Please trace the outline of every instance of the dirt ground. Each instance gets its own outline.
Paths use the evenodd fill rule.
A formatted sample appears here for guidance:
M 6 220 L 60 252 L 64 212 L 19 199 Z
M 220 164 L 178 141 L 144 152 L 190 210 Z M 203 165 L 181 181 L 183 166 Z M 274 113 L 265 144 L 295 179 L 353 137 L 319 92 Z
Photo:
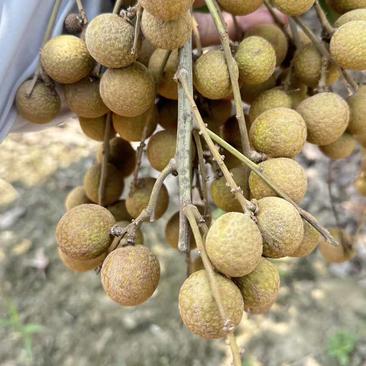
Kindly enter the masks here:
M 204 341 L 191 334 L 181 325 L 177 307 L 177 295 L 185 274 L 184 258 L 165 244 L 163 238 L 164 219 L 152 226 L 144 226 L 145 243 L 157 254 L 161 262 L 162 276 L 158 290 L 151 300 L 138 308 L 122 308 L 104 296 L 98 276 L 94 273 L 75 274 L 65 269 L 57 257 L 54 233 L 56 223 L 63 213 L 65 196 L 72 187 L 81 184 L 84 170 L 93 163 L 97 144 L 83 136 L 74 121 L 64 126 L 37 133 L 10 137 L 0 145 L 0 177 L 12 185 L 0 184 L 0 366 L 36 365 L 41 366 L 76 366 L 93 365 L 144 366 L 231 365 L 224 341 Z M 238 331 L 238 340 L 244 351 L 244 366 L 280 366 L 291 365 L 305 366 L 328 365 L 357 366 L 366 365 L 366 255 L 365 238 L 362 231 L 358 237 L 358 255 L 351 263 L 328 267 L 318 252 L 303 260 L 285 259 L 277 262 L 280 268 L 282 285 L 278 302 L 266 316 L 244 316 Z M 333 165 L 333 174 L 337 182 L 334 189 L 342 222 L 350 232 L 354 232 L 362 212 L 366 207 L 366 200 L 357 195 L 352 185 L 360 160 L 360 151 L 350 159 Z M 310 188 L 303 206 L 317 216 L 324 225 L 335 225 L 330 208 L 326 183 L 328 162 L 314 147 L 307 146 L 301 160 L 308 168 Z M 174 202 L 174 189 L 170 186 Z M 172 202 L 169 211 L 175 210 Z

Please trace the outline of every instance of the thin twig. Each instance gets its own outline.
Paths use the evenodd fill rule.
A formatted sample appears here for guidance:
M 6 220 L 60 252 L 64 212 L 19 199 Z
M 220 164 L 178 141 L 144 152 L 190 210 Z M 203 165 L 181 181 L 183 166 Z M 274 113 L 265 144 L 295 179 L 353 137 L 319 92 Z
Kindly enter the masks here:
M 42 43 L 41 48 L 42 49 L 45 44 L 50 38 L 57 18 L 57 16 L 62 0 L 55 0 L 49 20 L 47 26 Z M 36 84 L 41 72 L 41 68 L 40 61 L 39 59 L 38 64 L 38 65 L 35 72 L 31 82 L 27 91 L 27 97 L 30 97 Z
M 196 221 L 196 217 L 194 211 L 198 212 L 198 210 L 195 206 L 190 204 L 184 207 L 184 212 L 189 222 L 197 247 L 200 253 L 212 294 L 218 308 L 219 312 L 224 324 L 224 330 L 228 335 L 232 333 L 232 336 L 228 338 L 233 357 L 234 365 L 239 366 L 241 365 L 240 353 L 233 333 L 235 326 L 232 321 L 232 320 L 227 317 L 223 304 L 221 294 L 215 278 L 215 272 L 206 252 L 204 244 L 202 237 L 200 233 L 199 227 Z
M 296 49 L 300 49 L 302 45 L 298 30 L 297 26 L 293 19 L 291 17 L 289 20 L 289 24 L 294 45 L 295 45 Z
M 329 38 L 331 37 L 335 30 L 331 24 L 330 23 L 319 2 L 319 0 L 316 0 L 314 6 L 319 20 L 321 24 L 323 29 L 327 34 Z
M 192 13 L 192 32 L 195 43 L 195 47 L 197 51 L 197 56 L 200 56 L 202 53 L 202 44 L 200 36 L 199 27 L 198 23 L 196 19 Z
M 80 17 L 84 26 L 87 24 L 88 24 L 88 19 L 84 8 L 82 2 L 82 0 L 75 0 L 77 5 Z
M 135 188 L 138 184 L 138 177 L 142 162 L 143 153 L 146 146 L 147 131 L 149 130 L 150 125 L 149 120 L 144 127 L 141 140 L 139 145 L 136 151 L 136 164 L 135 169 L 133 175 L 133 179 L 131 183 L 130 193 L 131 192 L 133 192 Z
M 116 0 L 113 10 L 113 14 L 118 14 L 123 4 L 123 0 Z
M 139 42 L 140 34 L 140 30 L 142 11 L 143 11 L 142 7 L 138 2 L 136 12 L 136 19 L 134 31 L 134 37 L 133 46 L 131 50 L 131 54 L 134 55 L 137 53 L 138 46 Z
M 293 205 L 297 210 L 302 217 L 312 226 L 330 243 L 335 246 L 338 246 L 339 244 L 325 228 L 321 226 L 319 222 L 311 215 L 294 202 L 290 197 L 276 186 L 262 171 L 258 165 L 246 157 L 239 151 L 233 147 L 220 137 L 213 132 L 207 129 L 208 135 L 217 143 L 228 151 L 238 159 L 244 163 L 249 169 L 253 171 L 280 197 L 284 199 Z

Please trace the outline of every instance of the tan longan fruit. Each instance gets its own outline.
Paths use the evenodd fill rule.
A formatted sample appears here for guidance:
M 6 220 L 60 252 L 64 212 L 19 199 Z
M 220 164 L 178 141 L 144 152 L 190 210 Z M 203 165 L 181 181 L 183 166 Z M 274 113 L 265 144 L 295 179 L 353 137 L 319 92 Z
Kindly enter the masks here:
M 112 116 L 113 126 L 116 131 L 120 136 L 122 138 L 128 141 L 140 141 L 143 139 L 144 131 L 146 131 L 146 139 L 155 131 L 157 124 L 157 110 L 155 105 L 153 104 L 148 110 L 141 115 L 134 117 L 125 117 L 114 114 Z
M 195 257 L 194 257 L 191 262 L 190 271 L 191 274 L 198 271 L 203 270 L 204 270 L 204 265 L 202 259 L 200 255 L 199 255 Z
M 249 274 L 234 280 L 241 292 L 244 302 L 244 307 L 245 311 L 254 314 L 259 314 L 268 312 L 271 307 L 276 300 L 277 299 L 280 286 L 280 276 L 277 267 L 267 259 L 261 258 L 257 268 Z
M 299 163 L 292 159 L 284 158 L 277 158 L 273 159 L 269 159 L 259 164 L 262 173 L 277 187 L 283 192 L 287 194 L 291 199 L 297 203 L 301 203 L 306 193 L 308 184 L 307 181 L 307 177 L 305 171 Z M 254 172 L 252 171 L 249 177 L 249 186 L 253 198 L 258 199 L 271 196 L 277 196 L 275 192 Z
M 343 230 L 339 228 L 331 228 L 329 231 L 332 236 L 338 241 L 339 245 L 335 246 L 331 244 L 323 238 L 319 243 L 319 250 L 321 254 L 325 259 L 329 263 L 342 263 L 351 260 L 356 254 L 353 247 L 353 239 Z
M 303 14 L 307 12 L 314 4 L 315 0 L 273 0 L 273 3 L 279 10 L 287 15 L 292 16 L 298 16 Z
M 284 91 L 278 88 L 274 88 L 265 91 L 258 96 L 252 103 L 249 113 L 250 122 L 254 122 L 255 119 L 264 112 L 271 109 L 280 107 L 285 108 L 292 108 L 292 101 L 290 96 Z
M 276 65 L 280 66 L 286 57 L 288 50 L 288 42 L 287 38 L 285 34 L 280 27 L 274 24 L 260 24 L 255 26 L 251 27 L 245 32 L 245 36 L 258 36 L 263 38 L 267 40 L 271 44 L 275 51 L 276 55 Z
M 358 71 L 366 70 L 366 21 L 351 21 L 343 25 L 336 30 L 331 39 L 330 46 L 330 52 L 336 63 L 343 68 Z
M 271 157 L 284 157 L 293 158 L 299 153 L 300 153 L 306 141 L 307 133 L 305 121 L 300 114 L 295 111 L 288 108 L 275 108 L 266 111 L 256 118 L 250 129 L 250 139 L 254 147 L 257 151 L 262 152 Z
M 41 60 L 42 66 L 49 77 L 62 84 L 68 84 L 75 83 L 88 75 L 94 66 L 94 61 L 88 51 L 84 41 L 77 37 L 72 35 L 60 35 L 51 39 L 46 43 L 41 51 Z
M 356 9 L 348 12 L 341 16 L 335 21 L 334 25 L 335 27 L 339 27 L 351 21 L 358 20 L 366 21 L 366 9 Z
M 317 94 L 306 99 L 297 107 L 297 111 L 302 116 L 306 123 L 308 134 L 307 139 L 309 142 L 320 146 L 324 145 L 328 145 L 336 141 L 345 131 L 349 123 L 350 113 L 349 107 L 342 97 L 334 93 L 326 92 Z
M 173 214 L 168 221 L 165 227 L 165 239 L 168 244 L 174 249 L 178 249 L 179 241 L 179 211 Z M 196 246 L 196 244 L 192 233 L 190 233 L 190 249 L 194 249 Z
M 154 77 L 157 84 L 157 88 L 158 94 L 168 99 L 177 100 L 178 98 L 178 88 L 177 83 L 174 79 L 175 74 L 177 70 L 179 62 L 179 55 L 178 50 L 173 50 L 169 56 L 164 69 L 161 75 L 160 74 L 161 65 L 168 50 L 156 49 L 150 58 L 148 66 L 149 70 Z M 160 80 L 157 79 L 161 76 Z
M 105 115 L 95 118 L 87 118 L 79 117 L 79 120 L 80 126 L 84 134 L 88 137 L 94 140 L 99 141 L 104 141 L 105 130 L 106 126 L 106 115 Z M 112 126 L 110 134 L 110 138 L 111 138 L 116 134 Z
M 244 39 L 239 45 L 235 57 L 239 70 L 239 79 L 241 83 L 253 85 L 262 83 L 270 78 L 274 72 L 276 64 L 276 55 L 274 49 L 270 43 L 262 37 L 255 36 L 251 36 Z
M 246 15 L 251 13 L 255 11 L 261 6 L 263 5 L 263 0 L 218 0 L 218 2 L 223 9 L 224 10 L 232 14 L 233 15 Z
M 298 249 L 304 237 L 304 226 L 302 218 L 294 206 L 282 198 L 274 197 L 265 197 L 258 201 L 257 223 L 263 238 L 263 256 L 273 258 L 280 258 L 289 256 Z
M 139 179 L 138 186 L 134 188 L 133 192 L 129 196 L 126 200 L 126 207 L 129 214 L 134 218 L 135 218 L 140 214 L 143 209 L 147 207 L 151 194 L 154 185 L 157 179 L 148 177 Z M 169 195 L 165 185 L 162 185 L 158 197 L 154 215 L 155 219 L 159 219 L 166 211 L 168 207 L 169 203 Z
M 112 213 L 115 218 L 117 222 L 122 221 L 126 221 L 130 222 L 132 219 L 132 218 L 128 213 L 126 207 L 126 203 L 124 199 L 122 199 L 111 205 L 106 208 Z
M 208 278 L 205 270 L 201 270 L 191 274 L 184 282 L 179 292 L 179 311 L 183 322 L 188 329 L 193 333 L 207 339 L 215 339 L 224 337 L 226 333 L 224 329 L 224 322 L 214 299 L 212 293 Z M 237 326 L 240 322 L 243 314 L 244 306 L 242 297 L 239 289 L 232 281 L 221 275 L 216 273 L 214 274 L 221 297 L 223 307 L 227 318 L 231 320 L 234 326 Z
M 179 49 L 184 45 L 191 35 L 192 29 L 192 18 L 189 11 L 174 20 L 164 21 L 154 16 L 145 10 L 142 15 L 141 25 L 141 29 L 144 35 L 154 47 L 171 50 Z
M 158 103 L 159 124 L 165 129 L 173 131 L 176 131 L 177 127 L 178 111 L 178 106 L 177 102 L 172 100 L 164 99 L 165 100 L 160 100 L 159 105 Z
M 176 145 L 177 139 L 176 132 L 167 130 L 162 130 L 154 134 L 150 139 L 147 146 L 147 157 L 152 167 L 158 171 L 162 171 L 169 163 L 172 158 L 174 158 L 176 151 Z
M 134 246 L 126 246 L 115 250 L 110 253 L 104 261 L 101 272 L 101 281 L 105 292 L 111 299 L 123 306 L 135 306 L 144 303 L 152 296 L 158 285 L 160 277 L 160 266 L 157 257 L 151 252 L 149 248 L 139 245 Z
M 228 187 L 225 177 L 221 177 L 215 179 L 212 183 L 210 189 L 212 199 L 216 206 L 221 209 L 228 212 L 234 211 L 237 212 L 242 212 L 242 208 L 239 202 L 231 191 L 230 187 Z M 245 179 L 245 169 L 242 167 L 236 167 L 231 170 L 234 179 L 238 186 L 242 189 L 244 189 Z
M 315 228 L 310 225 L 307 221 L 303 220 L 304 226 L 304 236 L 303 240 L 298 248 L 291 255 L 291 257 L 297 257 L 299 258 L 309 256 L 317 247 L 321 239 L 321 235 Z
M 64 92 L 66 103 L 70 110 L 80 117 L 89 118 L 95 118 L 100 117 L 104 115 L 108 112 L 108 109 L 102 100 L 100 96 L 99 89 L 99 80 L 94 80 L 90 78 L 85 78 L 74 84 L 68 84 L 64 86 Z
M 149 61 L 151 56 L 155 50 L 155 47 L 145 38 L 144 38 L 141 45 L 138 55 L 137 61 L 148 67 Z
M 109 141 L 109 162 L 117 168 L 122 176 L 126 177 L 132 174 L 135 168 L 136 164 L 136 152 L 128 141 L 118 137 L 115 137 Z M 98 163 L 102 163 L 104 154 L 103 153 L 103 144 L 101 144 L 98 149 L 97 154 L 97 159 Z
M 15 101 L 16 109 L 20 116 L 33 123 L 40 124 L 48 123 L 57 116 L 61 109 L 61 100 L 54 88 L 48 86 L 43 82 L 37 82 L 30 97 L 26 96 L 32 83 L 30 79 L 22 83 L 16 92 Z
M 360 86 L 357 92 L 346 100 L 348 104 L 350 109 L 350 119 L 347 131 L 352 134 L 357 135 L 362 135 L 366 133 L 366 86 Z
M 59 247 L 58 249 L 58 253 L 59 257 L 65 266 L 69 269 L 75 272 L 86 272 L 94 269 L 101 265 L 106 257 L 107 253 L 105 252 L 101 254 L 95 258 L 87 259 L 77 259 L 70 257 L 63 252 Z
M 212 49 L 200 56 L 194 64 L 193 72 L 194 80 L 194 86 L 201 95 L 209 99 L 217 100 L 218 99 L 223 99 L 229 96 L 232 92 L 232 91 L 229 73 L 225 59 L 224 53 L 220 50 Z
M 357 143 L 353 136 L 347 133 L 345 133 L 334 142 L 328 145 L 321 146 L 320 149 L 323 153 L 331 159 L 336 160 L 341 159 L 345 159 L 352 155 L 357 145 Z
M 293 69 L 296 76 L 301 82 L 308 86 L 313 87 L 318 87 L 321 78 L 322 62 L 322 57 L 315 46 L 311 44 L 306 45 L 297 52 L 296 53 L 293 62 Z M 340 75 L 339 69 L 336 65 L 331 63 L 327 68 L 325 81 L 328 86 L 333 84 L 339 79 Z
M 356 180 L 354 184 L 356 189 L 360 195 L 365 196 L 366 196 L 366 177 L 365 177 L 362 175 L 360 175 Z
M 276 79 L 274 75 L 272 75 L 269 79 L 262 83 L 255 85 L 247 85 L 245 84 L 241 86 L 241 94 L 242 98 L 246 103 L 251 104 L 252 104 L 255 99 L 261 94 L 265 91 L 274 88 L 276 84 Z
M 304 85 L 301 85 L 296 88 L 288 91 L 288 95 L 290 96 L 292 103 L 292 108 L 295 109 L 297 108 L 299 104 L 309 96 L 308 93 L 308 87 Z
M 66 197 L 65 202 L 65 207 L 67 211 L 79 205 L 89 203 L 91 202 L 86 195 L 83 186 L 77 186 L 70 191 Z
M 192 5 L 192 0 L 141 0 L 141 4 L 145 10 L 156 17 L 166 21 L 176 19 L 186 14 Z
M 255 222 L 251 219 L 250 215 L 237 212 L 230 212 L 221 216 L 213 223 L 208 232 L 205 243 L 208 257 L 217 270 L 229 277 L 241 277 L 253 271 L 256 267 L 261 259 L 263 248 L 263 243 L 261 234 Z
M 124 177 L 116 167 L 111 164 L 107 164 L 107 173 L 106 178 L 105 191 L 103 201 L 103 205 L 110 205 L 118 201 L 123 191 L 124 185 Z M 95 164 L 87 170 L 84 176 L 83 185 L 86 194 L 89 199 L 94 202 L 98 204 L 99 198 L 99 189 L 101 173 L 102 168 L 101 164 Z
M 327 0 L 328 4 L 337 12 L 341 14 L 342 14 L 351 10 L 362 8 L 366 8 L 366 0 Z
M 109 68 L 118 68 L 125 67 L 133 63 L 137 58 L 138 52 L 132 53 L 131 50 L 133 46 L 134 38 L 134 26 L 128 22 L 125 18 L 118 16 L 117 14 L 105 13 L 97 16 L 91 20 L 87 27 L 85 35 L 85 40 L 87 48 L 92 57 L 100 64 Z
M 113 215 L 106 209 L 98 205 L 92 204 L 83 204 L 73 208 L 65 213 L 57 224 L 56 231 L 56 238 L 59 248 L 69 257 L 80 260 L 96 258 L 106 251 L 111 243 L 112 239 L 110 235 L 110 230 L 115 223 Z
M 119 115 L 127 117 L 135 117 L 141 115 L 149 109 L 154 102 L 155 96 L 155 85 L 153 77 L 145 66 L 138 62 L 135 62 L 127 67 L 120 69 L 107 69 L 103 75 L 100 82 L 100 94 L 104 102 L 110 110 Z

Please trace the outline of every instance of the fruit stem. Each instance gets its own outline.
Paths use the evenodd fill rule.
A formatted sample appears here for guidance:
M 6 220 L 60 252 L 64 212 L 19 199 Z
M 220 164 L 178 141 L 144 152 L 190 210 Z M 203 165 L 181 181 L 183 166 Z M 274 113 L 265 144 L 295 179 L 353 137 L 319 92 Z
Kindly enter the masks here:
M 339 244 L 325 228 L 321 226 L 319 222 L 311 215 L 294 202 L 290 197 L 276 186 L 262 171 L 258 165 L 249 159 L 228 143 L 220 137 L 210 130 L 207 130 L 208 135 L 217 143 L 229 152 L 246 165 L 249 169 L 253 171 L 280 197 L 292 204 L 303 218 L 305 220 L 313 227 L 331 244 L 337 247 Z
M 289 23 L 292 39 L 293 37 L 293 42 L 295 45 L 296 49 L 300 49 L 301 45 L 302 45 L 301 42 L 299 35 L 298 29 L 296 24 L 292 18 L 289 18 Z
M 42 49 L 45 44 L 49 39 L 53 30 L 57 16 L 62 0 L 55 0 L 49 20 L 47 26 L 42 43 L 41 48 Z M 30 84 L 27 93 L 27 97 L 31 97 L 34 88 L 40 75 L 41 71 L 40 59 L 40 55 L 39 54 L 39 59 L 37 67 Z
M 188 204 L 183 209 L 184 213 L 187 218 L 189 223 L 198 249 L 200 253 L 207 277 L 212 294 L 218 308 L 221 317 L 224 323 L 224 329 L 227 333 L 227 336 L 232 353 L 234 366 L 241 366 L 241 361 L 240 353 L 235 339 L 234 332 L 235 327 L 231 320 L 227 317 L 222 301 L 221 295 L 215 277 L 215 272 L 206 252 L 204 243 L 196 219 L 196 215 L 200 213 L 197 208 L 193 204 Z
M 135 169 L 133 175 L 133 179 L 131 183 L 130 193 L 131 192 L 132 194 L 135 188 L 138 184 L 138 179 L 139 173 L 142 163 L 142 159 L 144 150 L 146 146 L 145 142 L 147 137 L 147 132 L 149 128 L 150 123 L 148 121 L 144 127 L 141 140 L 136 152 L 136 164 Z
M 319 2 L 319 0 L 316 0 L 314 6 L 319 20 L 323 29 L 327 34 L 329 37 L 330 38 L 334 32 L 335 30 L 333 26 L 330 23 L 324 11 Z
M 216 0 L 205 0 L 206 5 L 210 12 L 218 31 L 222 46 L 223 46 L 225 57 L 229 73 L 232 87 L 236 112 L 236 117 L 238 121 L 239 131 L 240 129 L 241 142 L 244 155 L 249 157 L 251 153 L 250 141 L 249 140 L 244 113 L 243 102 L 242 102 L 239 84 L 239 73 L 237 65 L 234 58 L 233 58 L 230 46 L 230 41 L 226 24 L 222 16 L 222 14 Z M 249 191 L 248 187 L 249 169 L 245 172 L 244 189 L 246 197 Z
M 198 58 L 201 54 L 202 56 L 202 44 L 200 36 L 199 27 L 198 23 L 196 19 L 192 13 L 192 23 L 193 27 L 192 28 L 192 32 L 195 43 L 195 47 L 197 51 L 197 54 Z
M 244 212 L 251 211 L 254 209 L 253 204 L 245 198 L 241 189 L 236 183 L 230 171 L 226 166 L 220 153 L 217 147 L 216 147 L 208 133 L 206 126 L 201 116 L 188 85 L 187 78 L 187 74 L 186 70 L 180 68 L 177 73 L 177 77 L 181 85 L 190 104 L 191 109 L 201 134 L 206 142 L 210 151 L 212 152 L 213 158 L 217 163 L 225 178 L 233 194 L 240 204 Z
M 101 168 L 101 174 L 99 183 L 98 194 L 98 204 L 102 206 L 104 205 L 105 192 L 108 173 L 109 150 L 109 142 L 111 130 L 111 113 L 109 112 L 106 117 L 106 122 L 104 134 L 103 149 L 103 156 Z
M 136 12 L 136 19 L 134 31 L 134 39 L 133 46 L 131 50 L 131 54 L 134 55 L 137 53 L 138 46 L 140 35 L 140 28 L 142 12 L 143 11 L 142 7 L 138 2 Z
M 116 0 L 114 7 L 112 12 L 114 13 L 112 14 L 118 14 L 123 4 L 123 0 Z
M 82 20 L 82 24 L 85 26 L 87 23 L 88 25 L 88 19 L 84 8 L 82 2 L 82 0 L 75 0 L 77 5 L 81 20 Z
M 192 129 L 193 121 L 189 102 L 181 85 L 178 83 L 178 117 L 176 154 L 179 186 L 179 201 L 180 205 L 179 222 L 179 234 L 178 249 L 182 252 L 190 252 L 190 234 L 187 220 L 183 212 L 183 207 L 187 204 L 191 203 L 192 197 L 191 177 L 192 171 Z M 184 69 L 187 83 L 187 87 L 190 93 L 193 93 L 192 66 L 192 41 L 191 37 L 180 51 L 179 56 L 179 63 L 178 70 Z

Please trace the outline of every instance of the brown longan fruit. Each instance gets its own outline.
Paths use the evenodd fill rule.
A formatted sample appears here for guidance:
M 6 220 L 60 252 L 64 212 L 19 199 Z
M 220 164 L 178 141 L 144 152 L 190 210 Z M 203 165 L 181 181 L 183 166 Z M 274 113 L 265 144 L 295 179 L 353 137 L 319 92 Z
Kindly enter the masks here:
M 134 41 L 134 26 L 131 24 L 124 18 L 116 14 L 106 13 L 97 16 L 91 20 L 86 29 L 85 38 L 86 45 L 92 57 L 100 64 L 109 68 L 120 68 L 125 67 L 133 63 L 137 58 L 138 52 L 132 53 L 131 51 Z
M 75 272 L 86 272 L 94 269 L 101 265 L 106 257 L 107 253 L 105 252 L 101 254 L 95 258 L 89 259 L 77 259 L 70 257 L 63 252 L 59 247 L 58 249 L 58 253 L 59 257 L 65 266 L 69 269 Z
M 86 195 L 83 186 L 77 186 L 70 191 L 66 197 L 65 202 L 65 207 L 67 211 L 77 206 L 82 204 L 91 203 L 91 202 Z
M 176 19 L 187 13 L 192 5 L 192 0 L 141 0 L 141 4 L 145 10 L 156 17 L 166 21 Z
M 357 20 L 361 20 L 366 21 L 366 9 L 356 9 L 348 12 L 341 16 L 335 21 L 334 25 L 335 27 L 339 27 L 351 21 Z
M 168 221 L 165 227 L 165 239 L 168 244 L 174 249 L 178 249 L 179 241 L 179 211 L 173 214 Z M 196 246 L 196 244 L 192 233 L 190 233 L 190 249 L 194 249 Z
M 66 16 L 66 17 L 64 21 L 64 28 L 65 30 L 68 34 L 77 35 L 82 32 L 83 28 L 83 24 L 80 15 L 76 13 L 71 13 Z
M 112 240 L 110 234 L 110 230 L 115 223 L 113 215 L 106 209 L 98 205 L 92 204 L 82 204 L 71 209 L 64 214 L 58 223 L 56 229 L 56 239 L 59 247 L 65 255 L 74 259 L 82 260 L 92 259 L 98 257 L 107 250 Z
M 347 133 L 345 133 L 334 142 L 328 145 L 321 146 L 320 149 L 323 153 L 331 159 L 336 160 L 341 159 L 345 159 L 352 155 L 357 145 L 357 143 L 353 136 Z
M 246 15 L 253 12 L 263 5 L 263 0 L 218 0 L 218 2 L 223 9 L 224 10 L 232 14 L 233 15 Z
M 128 222 L 132 220 L 132 218 L 127 211 L 126 207 L 126 203 L 124 199 L 122 199 L 111 205 L 106 208 L 112 213 L 115 218 L 117 222 L 122 221 L 128 221 Z
M 46 43 L 41 51 L 41 60 L 42 66 L 49 77 L 62 84 L 68 84 L 75 83 L 88 75 L 94 66 L 94 62 L 87 49 L 84 41 L 77 37 L 72 35 L 60 35 L 51 39 Z
M 176 101 L 165 99 L 161 99 L 159 102 L 158 106 L 159 116 L 159 124 L 165 129 L 175 131 L 177 130 L 178 116 L 178 104 Z
M 100 117 L 104 115 L 108 112 L 108 109 L 102 100 L 100 96 L 99 89 L 99 80 L 92 79 L 88 77 L 83 79 L 76 83 L 64 85 L 64 92 L 66 103 L 70 110 L 80 117 L 89 118 L 95 118 Z
M 160 277 L 160 266 L 157 257 L 145 246 L 138 245 L 136 246 L 126 246 L 115 250 L 110 253 L 104 261 L 101 272 L 101 281 L 105 292 L 111 299 L 123 306 L 135 306 L 143 303 L 151 297 L 158 285 Z
M 321 239 L 321 235 L 314 227 L 310 225 L 307 221 L 303 220 L 304 226 L 304 236 L 303 240 L 298 248 L 291 255 L 291 257 L 297 257 L 299 258 L 309 256 L 317 247 Z
M 299 203 L 303 200 L 306 193 L 308 184 L 307 181 L 307 177 L 305 171 L 299 163 L 292 159 L 286 158 L 277 158 L 273 159 L 269 159 L 259 164 L 259 168 L 264 175 L 277 187 L 283 192 L 287 194 L 291 199 L 297 203 Z M 264 197 L 276 196 L 276 194 L 256 173 L 252 171 L 249 177 L 249 186 L 253 198 L 258 200 Z
M 365 196 L 366 196 L 366 178 L 361 174 L 356 180 L 354 183 L 356 189 L 360 195 Z
M 206 271 L 201 270 L 191 274 L 184 282 L 179 292 L 179 311 L 183 322 L 188 329 L 193 333 L 207 339 L 215 339 L 224 337 L 226 334 L 224 327 L 224 322 L 212 294 Z M 243 314 L 244 306 L 242 297 L 239 289 L 232 281 L 219 274 L 215 273 L 215 280 L 221 295 L 222 304 L 228 319 L 230 319 L 235 327 L 239 324 Z
M 54 88 L 47 86 L 44 82 L 38 81 L 33 90 L 31 96 L 27 95 L 29 88 L 32 83 L 30 79 L 27 81 L 23 82 L 16 92 L 15 103 L 18 114 L 25 119 L 33 123 L 40 124 L 48 123 L 57 116 L 61 109 L 61 100 Z
M 272 75 L 269 79 L 262 83 L 255 85 L 242 85 L 240 90 L 243 101 L 244 101 L 249 104 L 252 104 L 255 99 L 261 94 L 265 91 L 273 88 L 276 84 L 276 80 L 275 76 Z
M 106 126 L 106 119 L 107 117 L 108 116 L 104 115 L 96 118 L 89 118 L 79 117 L 79 120 L 80 126 L 84 134 L 88 137 L 94 140 L 99 141 L 104 141 L 104 138 Z M 111 138 L 116 134 L 112 126 L 110 133 L 110 138 Z
M 121 116 L 130 117 L 135 117 L 141 115 L 149 109 L 154 102 L 155 96 L 155 85 L 153 77 L 145 66 L 138 62 L 135 62 L 127 67 L 120 69 L 107 69 L 103 75 L 100 82 L 100 94 L 107 107 L 115 113 Z
M 348 104 L 350 109 L 350 120 L 347 129 L 348 132 L 354 135 L 362 135 L 366 133 L 366 86 L 360 86 L 356 93 L 347 99 Z
M 103 205 L 110 205 L 116 202 L 120 197 L 123 191 L 124 185 L 124 180 L 123 176 L 120 172 L 115 166 L 111 164 L 107 164 L 107 173 L 106 178 L 105 191 L 103 201 Z M 94 202 L 98 204 L 99 198 L 99 189 L 101 173 L 102 168 L 101 164 L 95 164 L 87 170 L 84 176 L 83 186 L 86 194 L 89 199 Z
M 277 267 L 267 259 L 261 258 L 259 263 L 255 269 L 249 274 L 234 280 L 240 290 L 243 297 L 245 311 L 250 313 L 257 314 L 266 313 L 277 299 L 280 286 L 280 276 Z
M 361 8 L 365 8 L 366 6 L 366 0 L 327 0 L 328 4 L 337 12 L 341 14 L 342 14 L 348 11 Z
M 282 258 L 290 255 L 298 249 L 304 237 L 304 226 L 302 218 L 294 206 L 282 198 L 274 197 L 266 197 L 259 200 L 258 203 L 257 223 L 263 238 L 263 254 L 265 257 L 276 258 Z
M 287 15 L 292 16 L 298 16 L 303 14 L 307 12 L 314 4 L 315 0 L 273 0 L 273 3 L 279 10 Z
M 231 117 L 232 113 L 232 104 L 231 100 L 227 100 L 223 99 L 221 100 L 207 100 L 207 111 L 210 118 L 211 119 L 216 122 L 220 126 L 222 125 Z
M 225 123 L 222 127 L 222 135 L 225 141 L 226 141 L 232 145 L 237 148 L 241 148 L 241 138 L 240 131 L 238 123 L 238 121 L 235 116 L 231 116 Z M 248 131 L 249 129 L 249 118 L 246 118 L 246 123 Z
M 253 271 L 256 267 L 261 259 L 263 248 L 263 243 L 261 234 L 257 226 L 248 214 L 236 212 L 230 212 L 221 216 L 213 223 L 208 232 L 205 243 L 208 256 L 217 270 L 229 277 L 241 277 Z
M 141 45 L 138 55 L 137 61 L 141 63 L 147 67 L 151 56 L 155 50 L 155 47 L 145 38 L 144 38 Z
M 144 208 L 146 208 L 148 204 L 154 184 L 155 184 L 156 180 L 155 178 L 148 177 L 139 179 L 138 186 L 133 189 L 126 201 L 126 207 L 128 212 L 133 218 L 137 218 Z M 159 219 L 166 211 L 168 207 L 169 203 L 169 195 L 165 185 L 162 185 L 158 196 L 157 203 L 154 214 L 155 219 Z

